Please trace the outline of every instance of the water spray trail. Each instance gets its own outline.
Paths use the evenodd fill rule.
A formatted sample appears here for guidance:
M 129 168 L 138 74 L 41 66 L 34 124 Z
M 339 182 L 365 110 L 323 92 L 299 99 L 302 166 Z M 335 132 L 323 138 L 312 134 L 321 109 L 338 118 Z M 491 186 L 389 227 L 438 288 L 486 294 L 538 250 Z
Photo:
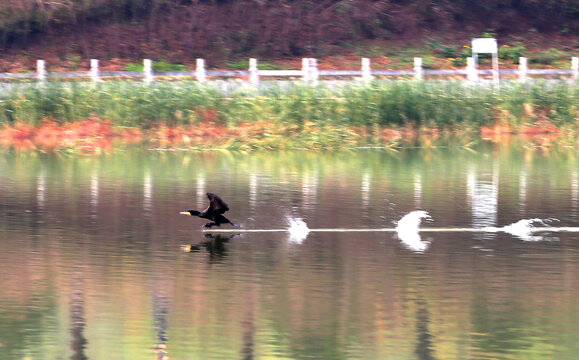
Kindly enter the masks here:
M 419 210 L 413 211 L 402 217 L 398 222 L 396 228 L 396 232 L 417 232 L 421 229 L 419 227 L 422 220 L 425 219 L 431 219 L 430 215 L 426 211 Z
M 552 230 L 556 229 L 549 227 L 549 223 L 553 221 L 559 221 L 556 219 L 548 219 L 532 218 L 530 219 L 522 219 L 515 223 L 502 227 L 490 227 L 482 229 L 488 232 L 497 232 L 502 231 L 518 237 L 525 241 L 540 241 L 544 239 L 543 236 L 533 235 L 538 229 L 546 231 Z M 542 227 L 534 226 L 538 225 Z
M 425 211 L 412 211 L 412 212 L 402 217 L 398 222 L 395 230 L 396 230 L 398 237 L 407 248 L 416 252 L 423 252 L 427 250 L 430 244 L 429 240 L 423 242 L 419 234 L 420 228 L 419 229 L 420 224 L 423 219 L 431 219 L 430 215 Z
M 289 218 L 287 219 L 289 226 L 287 230 L 290 236 L 289 239 L 291 243 L 301 244 L 309 234 L 310 230 L 305 222 L 300 218 Z

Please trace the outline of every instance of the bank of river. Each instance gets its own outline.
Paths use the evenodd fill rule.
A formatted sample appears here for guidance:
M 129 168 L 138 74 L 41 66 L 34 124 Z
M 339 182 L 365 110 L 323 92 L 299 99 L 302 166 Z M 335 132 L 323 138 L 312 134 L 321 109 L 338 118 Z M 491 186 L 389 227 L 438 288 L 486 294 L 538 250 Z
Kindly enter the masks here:
M 533 137 L 532 143 L 550 147 L 554 141 L 567 146 L 575 146 L 579 111 L 578 85 L 567 82 L 508 83 L 500 86 L 474 85 L 461 82 L 423 82 L 409 81 L 325 84 L 314 86 L 299 84 L 258 88 L 243 86 L 227 88 L 184 81 L 176 83 L 158 83 L 151 86 L 129 82 L 107 82 L 99 84 L 56 84 L 16 87 L 0 95 L 0 141 L 4 147 L 16 149 L 38 149 L 43 151 L 70 150 L 88 152 L 108 151 L 117 143 L 143 143 L 150 147 L 198 149 L 224 148 L 245 150 L 264 149 L 330 149 L 366 146 L 393 147 L 407 144 L 431 146 L 442 138 L 455 137 L 465 144 L 482 138 L 496 140 L 507 135 L 518 134 Z

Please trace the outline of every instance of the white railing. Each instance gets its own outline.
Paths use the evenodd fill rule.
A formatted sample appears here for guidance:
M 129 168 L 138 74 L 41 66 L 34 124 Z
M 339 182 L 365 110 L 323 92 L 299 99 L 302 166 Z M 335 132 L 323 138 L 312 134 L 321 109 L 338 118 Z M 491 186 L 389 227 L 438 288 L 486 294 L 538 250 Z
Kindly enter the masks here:
M 47 72 L 45 60 L 37 60 L 37 73 L 0 73 L 0 81 L 21 80 L 34 80 L 42 82 L 52 79 L 80 78 L 96 82 L 112 78 L 134 78 L 141 79 L 146 83 L 151 83 L 156 80 L 171 77 L 190 77 L 202 82 L 217 78 L 240 78 L 257 85 L 265 78 L 287 78 L 300 79 L 307 82 L 314 83 L 318 82 L 320 78 L 329 79 L 343 77 L 348 77 L 368 81 L 376 77 L 409 77 L 417 79 L 423 79 L 428 76 L 463 76 L 470 81 L 478 81 L 483 76 L 491 76 L 494 81 L 498 81 L 500 76 L 509 75 L 523 81 L 527 80 L 531 76 L 555 76 L 564 77 L 575 81 L 579 80 L 579 57 L 572 57 L 570 69 L 529 69 L 527 59 L 521 56 L 518 69 L 501 70 L 497 72 L 490 69 L 478 69 L 474 58 L 468 58 L 466 68 L 453 70 L 434 70 L 424 69 L 422 59 L 417 57 L 414 61 L 414 66 L 412 70 L 372 70 L 369 58 L 361 58 L 361 70 L 319 70 L 316 58 L 303 58 L 302 63 L 302 68 L 298 70 L 258 70 L 257 59 L 249 59 L 249 70 L 232 70 L 228 71 L 206 70 L 205 59 L 197 59 L 195 71 L 176 71 L 154 72 L 152 60 L 145 59 L 143 63 L 144 67 L 144 72 L 118 71 L 104 72 L 99 70 L 99 61 L 95 59 L 90 60 L 90 70 L 75 72 Z

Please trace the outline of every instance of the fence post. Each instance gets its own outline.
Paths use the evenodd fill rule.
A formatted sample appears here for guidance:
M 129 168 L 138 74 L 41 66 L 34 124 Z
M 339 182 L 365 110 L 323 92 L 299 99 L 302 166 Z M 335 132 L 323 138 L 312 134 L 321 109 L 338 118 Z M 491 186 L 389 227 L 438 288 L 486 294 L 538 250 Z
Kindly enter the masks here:
M 370 59 L 368 58 L 362 58 L 362 69 L 361 67 L 362 73 L 362 79 L 367 82 L 372 80 L 371 69 L 370 63 Z
M 527 79 L 528 65 L 527 58 L 525 57 L 519 57 L 519 80 L 522 81 L 526 81 Z
M 305 83 L 306 82 L 310 80 L 309 61 L 309 58 L 302 58 L 302 79 Z
M 91 59 L 90 62 L 90 70 L 91 78 L 93 82 L 97 82 L 100 80 L 99 77 L 99 60 L 95 59 Z
M 144 67 L 144 81 L 147 85 L 148 84 L 152 83 L 153 79 L 152 62 L 150 59 L 144 59 L 143 63 Z
M 199 59 L 199 57 L 196 61 L 196 75 L 197 81 L 201 82 L 205 82 L 206 80 L 205 60 L 203 59 Z
M 423 79 L 424 71 L 422 65 L 422 58 L 416 57 L 414 59 L 414 65 L 415 79 L 417 80 L 421 80 Z
M 45 61 L 43 60 L 37 60 L 37 77 L 40 82 L 44 82 L 46 79 L 46 72 Z
M 498 57 L 498 51 L 497 53 L 493 53 L 492 62 L 492 67 L 493 81 L 495 84 L 499 84 L 500 82 L 499 62 Z
M 317 65 L 317 59 L 313 58 L 310 58 L 309 61 L 310 79 L 314 85 L 318 83 L 319 76 L 319 73 Z
M 573 80 L 575 81 L 579 80 L 579 57 L 572 57 L 572 66 L 571 66 L 573 73 Z
M 249 62 L 250 82 L 255 85 L 259 85 L 259 80 L 260 82 L 257 63 L 257 59 L 253 58 L 249 58 Z
M 467 80 L 472 81 L 478 81 L 478 74 L 475 59 L 472 57 L 468 57 L 467 60 L 467 70 L 466 68 L 467 74 Z

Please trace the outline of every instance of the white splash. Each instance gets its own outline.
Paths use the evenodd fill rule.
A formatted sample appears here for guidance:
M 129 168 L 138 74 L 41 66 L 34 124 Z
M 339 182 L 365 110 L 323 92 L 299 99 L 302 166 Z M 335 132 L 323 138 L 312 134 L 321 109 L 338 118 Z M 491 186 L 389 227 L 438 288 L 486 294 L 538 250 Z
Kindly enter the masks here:
M 486 231 L 492 232 L 503 231 L 510 234 L 514 235 L 520 238 L 525 241 L 541 241 L 545 237 L 537 235 L 533 235 L 534 231 L 537 230 L 537 225 L 545 227 L 545 230 L 548 230 L 549 222 L 555 221 L 558 219 L 547 219 L 533 218 L 531 219 L 523 219 L 513 224 L 498 228 L 490 227 L 492 228 L 485 228 Z
M 423 252 L 427 250 L 430 244 L 429 240 L 423 242 L 419 234 L 420 229 L 419 227 L 423 219 L 432 219 L 426 211 L 418 210 L 410 213 L 401 218 L 398 222 L 395 230 L 396 230 L 398 237 L 407 248 L 416 252 Z
M 287 220 L 289 225 L 288 230 L 289 235 L 290 235 L 289 239 L 291 243 L 301 244 L 309 234 L 310 230 L 305 222 L 300 218 L 288 218 Z
M 397 222 L 396 231 L 399 232 L 417 232 L 421 229 L 419 227 L 423 219 L 431 219 L 430 215 L 425 211 L 420 210 L 416 210 L 409 213 L 404 216 Z

